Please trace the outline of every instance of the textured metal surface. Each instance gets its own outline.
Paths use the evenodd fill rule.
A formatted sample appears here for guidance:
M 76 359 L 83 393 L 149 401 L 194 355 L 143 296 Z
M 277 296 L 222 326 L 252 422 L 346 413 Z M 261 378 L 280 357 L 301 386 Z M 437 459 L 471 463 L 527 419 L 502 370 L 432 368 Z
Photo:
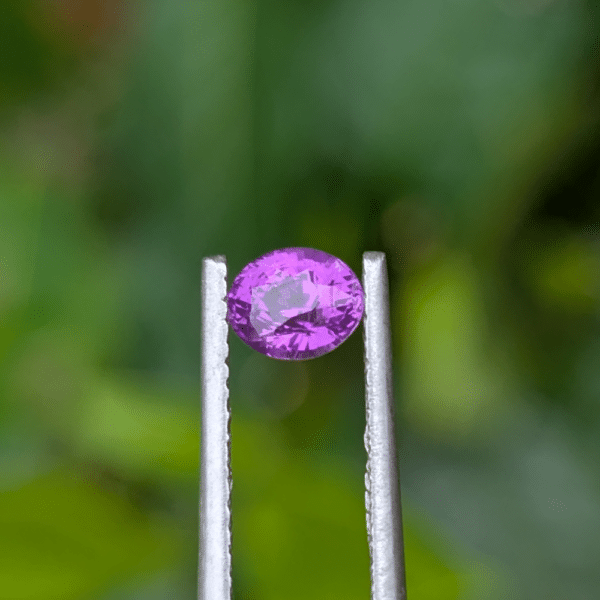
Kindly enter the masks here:
M 228 350 L 225 294 L 227 273 L 225 256 L 203 258 L 201 288 L 201 427 L 199 565 L 198 594 L 199 600 L 231 600 L 231 513 L 230 504 L 231 482 L 230 459 L 230 413 L 227 381 L 229 368 L 227 364 Z
M 393 400 L 388 280 L 385 253 L 366 251 L 363 255 L 363 284 L 366 297 L 364 323 L 366 393 L 366 419 L 365 446 L 367 451 L 366 492 L 367 527 L 371 564 L 371 600 L 405 600 L 406 596 L 402 525 L 397 454 L 395 441 Z

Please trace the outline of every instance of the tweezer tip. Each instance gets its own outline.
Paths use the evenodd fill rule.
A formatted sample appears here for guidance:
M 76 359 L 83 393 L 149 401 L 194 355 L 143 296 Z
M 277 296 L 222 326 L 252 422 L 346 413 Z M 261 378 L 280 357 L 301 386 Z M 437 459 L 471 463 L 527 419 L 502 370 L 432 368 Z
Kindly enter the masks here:
M 377 263 L 385 260 L 386 256 L 384 252 L 376 251 L 365 251 L 363 254 L 363 259 L 371 263 Z
M 365 293 L 369 287 L 372 293 L 371 296 L 376 296 L 381 294 L 381 287 L 387 290 L 387 267 L 386 254 L 383 252 L 371 251 L 363 252 L 363 285 L 365 285 Z M 384 310 L 388 310 L 386 306 Z
M 204 257 L 203 260 L 203 264 L 210 263 L 226 264 L 226 256 L 224 255 L 213 255 L 215 256 Z

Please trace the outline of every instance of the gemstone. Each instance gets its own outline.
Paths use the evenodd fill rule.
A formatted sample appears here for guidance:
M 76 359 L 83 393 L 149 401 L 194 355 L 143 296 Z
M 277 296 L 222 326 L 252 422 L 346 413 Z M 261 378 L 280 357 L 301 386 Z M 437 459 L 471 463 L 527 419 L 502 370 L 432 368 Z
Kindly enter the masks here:
M 234 280 L 226 299 L 228 307 L 227 320 L 235 332 L 247 345 L 272 358 L 283 360 L 304 360 L 318 357 L 331 351 L 348 338 L 358 325 L 364 312 L 364 292 L 356 275 L 342 260 L 328 253 L 310 248 L 295 247 L 276 250 L 263 255 L 244 267 Z

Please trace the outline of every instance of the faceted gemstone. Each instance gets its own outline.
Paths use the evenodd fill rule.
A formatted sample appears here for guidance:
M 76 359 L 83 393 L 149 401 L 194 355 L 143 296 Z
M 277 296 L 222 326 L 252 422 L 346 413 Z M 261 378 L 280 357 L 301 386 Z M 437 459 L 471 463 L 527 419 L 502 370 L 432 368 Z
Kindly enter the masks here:
M 362 287 L 356 275 L 343 261 L 325 252 L 309 248 L 294 247 L 276 250 L 262 256 L 245 266 L 235 279 L 227 296 L 228 311 L 227 319 L 233 329 L 244 342 L 256 350 L 270 357 L 283 360 L 303 360 L 317 357 L 329 352 L 342 343 L 358 326 L 364 310 L 364 295 Z

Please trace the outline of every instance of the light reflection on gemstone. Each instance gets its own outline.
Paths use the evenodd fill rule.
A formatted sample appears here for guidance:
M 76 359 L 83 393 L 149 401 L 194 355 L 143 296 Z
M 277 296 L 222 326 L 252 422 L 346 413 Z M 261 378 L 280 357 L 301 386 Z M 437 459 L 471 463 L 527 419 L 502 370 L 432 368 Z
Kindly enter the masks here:
M 228 309 L 227 320 L 240 338 L 251 347 L 268 356 L 283 360 L 303 360 L 317 357 L 329 352 L 339 345 L 356 329 L 364 311 L 364 295 L 361 284 L 352 270 L 340 259 L 322 251 L 309 248 L 285 248 L 265 254 L 247 265 L 235 279 L 227 296 Z

